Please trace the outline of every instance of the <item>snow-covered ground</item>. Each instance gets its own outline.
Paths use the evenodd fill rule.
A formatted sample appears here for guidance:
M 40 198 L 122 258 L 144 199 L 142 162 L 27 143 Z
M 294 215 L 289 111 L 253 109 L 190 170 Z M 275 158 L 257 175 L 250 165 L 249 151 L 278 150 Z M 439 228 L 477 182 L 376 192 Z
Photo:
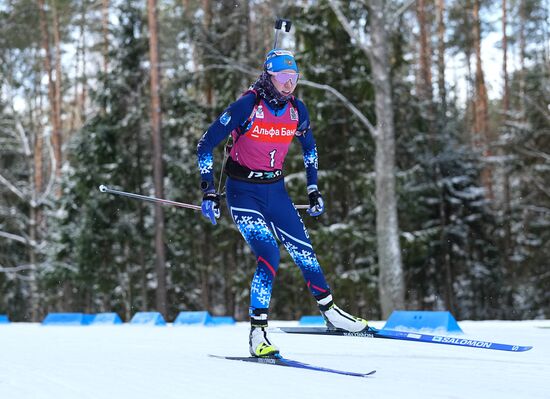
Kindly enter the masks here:
M 361 372 L 377 369 L 377 373 L 367 379 L 304 370 L 208 358 L 208 354 L 247 356 L 248 324 L 242 323 L 232 326 L 206 327 L 152 327 L 127 325 L 111 326 L 57 327 L 26 323 L 0 324 L 0 399 L 78 399 L 82 398 L 131 399 L 254 398 L 258 399 L 309 398 L 396 398 L 404 399 L 427 398 L 503 399 L 550 398 L 550 321 L 509 322 L 505 321 L 465 322 L 459 322 L 467 337 L 502 343 L 535 346 L 531 351 L 519 353 L 380 339 L 272 334 L 273 340 L 288 358 L 326 367 Z M 374 327 L 382 327 L 383 323 L 373 322 Z M 272 322 L 272 326 L 290 324 Z

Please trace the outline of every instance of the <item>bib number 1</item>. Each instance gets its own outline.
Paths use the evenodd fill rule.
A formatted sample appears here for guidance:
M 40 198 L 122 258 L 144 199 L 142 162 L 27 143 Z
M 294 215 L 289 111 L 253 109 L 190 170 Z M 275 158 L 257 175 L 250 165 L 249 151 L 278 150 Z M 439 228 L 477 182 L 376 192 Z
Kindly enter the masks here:
M 277 151 L 276 149 L 275 149 L 270 152 L 269 151 L 270 159 L 270 167 L 272 167 L 273 169 L 275 162 L 275 155 Z

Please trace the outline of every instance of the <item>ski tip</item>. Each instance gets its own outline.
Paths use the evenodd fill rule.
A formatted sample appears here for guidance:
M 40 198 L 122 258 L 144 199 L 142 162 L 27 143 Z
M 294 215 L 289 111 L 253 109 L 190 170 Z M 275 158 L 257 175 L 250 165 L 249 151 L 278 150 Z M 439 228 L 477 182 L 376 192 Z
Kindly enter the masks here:
M 523 352 L 531 350 L 534 347 L 532 346 L 522 346 L 520 347 L 518 347 L 520 348 L 516 350 L 519 352 Z

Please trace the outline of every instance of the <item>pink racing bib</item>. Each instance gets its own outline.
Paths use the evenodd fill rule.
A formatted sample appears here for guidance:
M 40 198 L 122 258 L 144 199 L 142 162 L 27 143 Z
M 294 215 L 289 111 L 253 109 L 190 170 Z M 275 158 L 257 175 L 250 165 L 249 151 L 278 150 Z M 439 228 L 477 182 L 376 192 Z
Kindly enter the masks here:
M 258 105 L 254 108 L 250 127 L 243 135 L 238 136 L 237 132 L 232 132 L 234 143 L 230 155 L 233 160 L 251 170 L 264 171 L 271 171 L 282 169 L 284 161 L 290 144 L 296 132 L 298 124 L 298 112 L 293 106 L 291 102 L 289 102 L 283 114 L 279 116 L 275 116 L 268 108 L 263 98 Z

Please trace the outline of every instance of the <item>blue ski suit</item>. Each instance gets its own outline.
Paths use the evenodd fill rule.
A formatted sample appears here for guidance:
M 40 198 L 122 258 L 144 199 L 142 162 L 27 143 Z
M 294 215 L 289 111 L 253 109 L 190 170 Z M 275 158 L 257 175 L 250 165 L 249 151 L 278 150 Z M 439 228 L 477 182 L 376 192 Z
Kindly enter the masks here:
M 226 183 L 226 201 L 234 223 L 252 250 L 257 260 L 257 267 L 251 284 L 250 297 L 250 316 L 268 312 L 274 280 L 279 266 L 280 253 L 277 241 L 282 243 L 302 273 L 309 290 L 318 299 L 331 293 L 315 254 L 306 229 L 285 188 L 282 167 L 290 142 L 295 135 L 302 147 L 308 187 L 317 187 L 317 150 L 311 129 L 307 107 L 299 100 L 294 98 L 281 109 L 275 111 L 253 91 L 249 91 L 229 106 L 204 134 L 200 140 L 197 150 L 203 191 L 213 190 L 213 149 L 231 133 L 233 140 L 233 146 L 228 158 L 225 171 L 228 176 Z

